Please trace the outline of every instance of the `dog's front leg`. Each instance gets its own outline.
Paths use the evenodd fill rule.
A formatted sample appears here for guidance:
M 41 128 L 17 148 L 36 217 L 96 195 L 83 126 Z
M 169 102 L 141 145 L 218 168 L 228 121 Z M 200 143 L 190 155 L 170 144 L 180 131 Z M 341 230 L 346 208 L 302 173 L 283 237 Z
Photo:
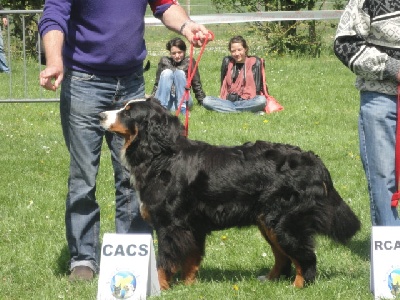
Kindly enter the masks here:
M 166 290 L 170 288 L 170 282 L 172 278 L 172 274 L 164 269 L 162 268 L 158 268 L 158 278 L 161 291 L 162 290 Z
M 197 273 L 199 269 L 200 264 L 202 260 L 202 258 L 199 252 L 195 250 L 195 252 L 189 255 L 185 260 L 182 266 L 182 275 L 181 277 L 185 284 L 188 285 L 192 284 L 195 282 Z

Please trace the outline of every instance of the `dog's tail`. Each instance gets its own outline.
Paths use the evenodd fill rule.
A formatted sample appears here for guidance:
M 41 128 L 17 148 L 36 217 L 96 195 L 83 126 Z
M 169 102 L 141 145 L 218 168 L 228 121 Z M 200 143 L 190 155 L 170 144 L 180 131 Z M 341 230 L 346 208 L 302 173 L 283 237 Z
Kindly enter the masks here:
M 331 225 L 327 229 L 326 234 L 334 240 L 340 243 L 344 244 L 354 236 L 361 226 L 360 222 L 358 218 L 352 210 L 341 197 L 334 187 L 332 185 L 328 192 L 328 210 L 330 222 L 327 223 Z

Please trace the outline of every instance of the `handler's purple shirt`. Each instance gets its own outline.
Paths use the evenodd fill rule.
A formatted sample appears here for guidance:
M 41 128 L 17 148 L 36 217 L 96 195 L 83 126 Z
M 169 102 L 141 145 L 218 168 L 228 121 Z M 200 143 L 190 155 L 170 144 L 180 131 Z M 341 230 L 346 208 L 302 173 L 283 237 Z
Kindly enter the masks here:
M 122 76 L 131 74 L 143 67 L 143 62 L 147 54 L 144 37 L 145 24 L 144 19 L 147 4 L 150 4 L 155 16 L 159 17 L 175 2 L 171 0 L 81 0 L 77 1 L 69 0 L 46 0 L 42 16 L 39 23 L 39 31 L 42 37 L 49 30 L 58 30 L 63 32 L 65 36 L 65 42 L 63 50 L 63 57 L 65 67 L 91 74 L 111 76 Z

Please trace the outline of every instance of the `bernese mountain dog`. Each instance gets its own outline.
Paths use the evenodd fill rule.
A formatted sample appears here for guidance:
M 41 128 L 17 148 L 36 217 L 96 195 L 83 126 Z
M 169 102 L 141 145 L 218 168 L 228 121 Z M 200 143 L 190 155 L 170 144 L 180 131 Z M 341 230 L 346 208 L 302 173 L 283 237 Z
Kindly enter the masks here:
M 175 274 L 179 271 L 185 284 L 193 283 L 205 252 L 205 236 L 216 230 L 255 225 L 269 244 L 275 257 L 274 266 L 266 276 L 268 280 L 277 279 L 282 275 L 290 276 L 292 263 L 295 269 L 294 287 L 302 288 L 306 282 L 312 282 L 316 275 L 316 255 L 314 249 L 315 234 L 325 235 L 342 244 L 351 239 L 360 228 L 360 221 L 335 189 L 329 172 L 319 157 L 312 152 L 291 145 L 262 141 L 250 142 L 237 146 L 217 146 L 187 138 L 183 135 L 184 129 L 179 119 L 161 106 L 156 98 L 130 100 L 123 109 L 99 113 L 103 129 L 122 135 L 125 140 L 121 155 L 123 162 L 130 171 L 132 184 L 140 196 L 141 216 L 154 227 L 158 240 L 157 270 L 161 289 L 168 289 Z

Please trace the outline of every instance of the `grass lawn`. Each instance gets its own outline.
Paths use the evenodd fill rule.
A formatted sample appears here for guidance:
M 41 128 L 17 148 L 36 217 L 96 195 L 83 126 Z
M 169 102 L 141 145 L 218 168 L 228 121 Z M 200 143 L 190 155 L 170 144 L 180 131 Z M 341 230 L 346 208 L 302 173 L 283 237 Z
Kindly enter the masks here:
M 358 152 L 357 124 L 359 100 L 353 84 L 355 76 L 332 55 L 324 55 L 319 59 L 284 57 L 267 57 L 262 45 L 253 48 L 253 53 L 264 57 L 267 62 L 266 71 L 270 93 L 284 106 L 284 111 L 262 116 L 247 113 L 239 114 L 221 114 L 208 111 L 197 105 L 192 110 L 189 125 L 189 137 L 215 144 L 234 145 L 248 141 L 263 140 L 294 144 L 306 150 L 312 150 L 320 156 L 330 171 L 336 187 L 344 199 L 354 210 L 362 222 L 362 229 L 347 246 L 337 245 L 322 236 L 317 238 L 318 275 L 314 283 L 301 290 L 291 287 L 291 279 L 283 279 L 277 282 L 258 282 L 257 276 L 266 274 L 273 264 L 273 255 L 256 228 L 232 229 L 211 234 L 207 240 L 206 254 L 196 284 L 192 286 L 176 285 L 172 290 L 162 293 L 161 299 L 368 299 L 372 299 L 369 289 L 369 271 L 370 227 L 369 204 L 365 179 Z M 57 103 L 2 103 L 0 114 L 0 165 L 0 197 L 2 205 L 0 223 L 0 299 L 96 299 L 97 279 L 90 283 L 69 283 L 66 276 L 68 257 L 65 238 L 64 211 L 69 157 L 62 137 Z M 104 144 L 97 189 L 97 198 L 102 208 L 101 233 L 114 232 L 114 189 L 110 153 Z M 219 72 L 221 59 L 226 53 L 225 46 L 227 39 L 210 44 L 199 65 L 204 89 L 208 95 L 217 95 L 219 88 Z M 162 50 L 169 36 L 165 36 L 157 48 L 151 43 L 149 56 L 152 66 L 146 75 L 147 92 L 151 92 L 159 56 L 166 53 Z M 29 76 L 31 89 L 37 84 L 37 67 L 32 67 Z M 0 88 L 8 90 L 8 81 L 0 77 Z

